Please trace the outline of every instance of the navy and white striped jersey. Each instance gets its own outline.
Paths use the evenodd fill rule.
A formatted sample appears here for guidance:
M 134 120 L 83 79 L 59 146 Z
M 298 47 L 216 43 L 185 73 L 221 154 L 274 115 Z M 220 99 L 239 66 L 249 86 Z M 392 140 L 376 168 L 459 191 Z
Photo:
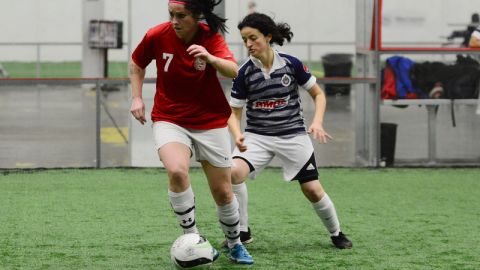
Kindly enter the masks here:
M 308 70 L 300 60 L 293 56 L 275 51 L 273 65 L 269 72 L 264 69 L 262 64 L 258 59 L 251 57 L 240 68 L 238 77 L 234 79 L 231 93 L 230 106 L 240 108 L 246 106 L 246 119 L 247 125 L 244 131 L 269 136 L 291 136 L 299 134 L 306 134 L 306 127 L 303 115 L 299 93 L 299 86 L 307 90 L 314 86 L 316 79 Z

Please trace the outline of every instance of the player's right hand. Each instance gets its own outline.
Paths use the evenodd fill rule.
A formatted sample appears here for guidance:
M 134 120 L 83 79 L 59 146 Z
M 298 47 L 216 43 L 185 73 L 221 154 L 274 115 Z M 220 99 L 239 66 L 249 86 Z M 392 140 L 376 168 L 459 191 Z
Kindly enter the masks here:
M 138 97 L 132 99 L 132 103 L 131 106 L 130 111 L 134 118 L 142 124 L 146 123 L 145 112 L 145 106 L 142 98 L 138 98 Z
M 242 134 L 236 138 L 235 141 L 236 145 L 240 152 L 244 152 L 247 150 L 247 146 L 244 143 L 245 138 L 243 134 Z

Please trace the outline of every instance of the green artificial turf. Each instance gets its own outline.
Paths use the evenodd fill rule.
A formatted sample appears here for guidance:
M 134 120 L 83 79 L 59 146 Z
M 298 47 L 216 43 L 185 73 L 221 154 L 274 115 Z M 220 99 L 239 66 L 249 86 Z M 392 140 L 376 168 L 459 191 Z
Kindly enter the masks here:
M 337 207 L 343 231 L 353 240 L 354 248 L 350 250 L 337 250 L 331 246 L 329 236 L 300 190 L 297 183 L 284 183 L 279 169 L 268 169 L 256 180 L 248 182 L 250 201 L 249 216 L 254 242 L 246 246 L 256 261 L 252 267 L 234 265 L 223 255 L 212 265 L 212 269 L 480 269 L 480 249 L 477 244 L 480 240 L 480 192 L 480 169 L 438 169 L 321 169 L 321 182 Z M 0 269 L 172 269 L 169 254 L 170 245 L 181 232 L 169 204 L 167 196 L 167 177 L 164 171 L 159 169 L 62 169 L 64 170 L 0 171 Z M 201 232 L 218 249 L 223 239 L 205 177 L 201 170 L 193 169 L 191 173 L 192 183 L 196 198 L 197 223 Z

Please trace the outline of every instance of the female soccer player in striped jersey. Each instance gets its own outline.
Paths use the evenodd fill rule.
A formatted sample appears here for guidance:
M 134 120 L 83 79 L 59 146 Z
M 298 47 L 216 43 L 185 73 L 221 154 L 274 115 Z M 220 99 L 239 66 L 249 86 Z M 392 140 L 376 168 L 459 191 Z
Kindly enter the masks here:
M 253 13 L 244 18 L 238 25 L 244 44 L 250 55 L 248 60 L 241 67 L 232 87 L 230 104 L 233 112 L 229 120 L 229 127 L 236 144 L 233 154 L 232 180 L 234 192 L 240 204 L 240 218 L 241 240 L 245 243 L 252 241 L 248 224 L 248 214 L 247 210 L 248 196 L 245 180 L 248 176 L 255 178 L 276 155 L 282 162 L 283 176 L 286 181 L 298 180 L 302 191 L 330 234 L 334 246 L 341 249 L 352 247 L 352 242 L 342 233 L 334 205 L 318 180 L 318 174 L 313 145 L 308 134 L 321 143 L 326 143 L 331 137 L 322 126 L 326 103 L 326 98 L 315 77 L 310 74 L 307 67 L 294 56 L 276 51 L 272 48 L 273 44 L 283 45 L 285 40 L 290 41 L 293 35 L 288 24 L 284 23 L 276 24 L 267 14 Z M 315 104 L 315 114 L 312 122 L 308 128 L 306 127 L 299 96 L 300 87 L 308 91 Z M 243 107 L 246 107 L 246 119 L 247 123 L 244 134 L 240 128 Z
M 133 53 L 130 68 L 130 77 L 132 88 L 131 114 L 142 124 L 146 123 L 145 106 L 142 97 L 142 88 L 146 67 L 152 60 L 156 60 L 157 75 L 156 90 L 151 118 L 153 122 L 153 133 L 157 151 L 169 177 L 168 197 L 180 225 L 185 233 L 198 233 L 195 217 L 195 200 L 188 173 L 193 150 L 205 173 L 216 205 L 220 226 L 228 240 L 228 257 L 236 263 L 245 264 L 252 264 L 253 260 L 239 239 L 239 223 L 238 203 L 232 191 L 231 178 L 231 147 L 227 124 L 231 111 L 218 79 L 217 71 L 226 77 L 233 78 L 237 75 L 238 67 L 234 58 L 218 30 L 225 31 L 225 20 L 212 12 L 214 8 L 222 0 L 169 0 L 168 5 L 170 21 L 151 28 L 144 37 Z M 219 252 L 213 250 L 215 260 Z

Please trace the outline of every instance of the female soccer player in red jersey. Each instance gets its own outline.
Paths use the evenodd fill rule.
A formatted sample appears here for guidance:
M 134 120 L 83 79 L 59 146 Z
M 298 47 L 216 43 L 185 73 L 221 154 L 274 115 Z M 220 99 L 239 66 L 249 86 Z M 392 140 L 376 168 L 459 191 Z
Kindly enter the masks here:
M 231 180 L 231 150 L 227 124 L 231 111 L 217 76 L 217 71 L 222 75 L 229 78 L 236 78 L 238 67 L 235 59 L 218 31 L 226 32 L 225 20 L 212 12 L 214 8 L 222 0 L 169 0 L 168 7 L 171 20 L 149 29 L 141 42 L 133 52 L 130 67 L 130 76 L 132 92 L 131 114 L 142 124 L 146 123 L 144 103 L 142 97 L 142 88 L 146 67 L 152 60 L 156 60 L 157 76 L 155 97 L 151 117 L 156 148 L 168 174 L 169 180 L 168 196 L 179 223 L 185 233 L 198 233 L 195 218 L 195 201 L 189 177 L 190 158 L 193 150 L 206 175 L 212 195 L 217 205 L 217 212 L 221 226 L 228 242 L 228 257 L 236 263 L 245 264 L 252 264 L 253 260 L 239 239 L 239 220 L 238 203 L 232 191 Z

